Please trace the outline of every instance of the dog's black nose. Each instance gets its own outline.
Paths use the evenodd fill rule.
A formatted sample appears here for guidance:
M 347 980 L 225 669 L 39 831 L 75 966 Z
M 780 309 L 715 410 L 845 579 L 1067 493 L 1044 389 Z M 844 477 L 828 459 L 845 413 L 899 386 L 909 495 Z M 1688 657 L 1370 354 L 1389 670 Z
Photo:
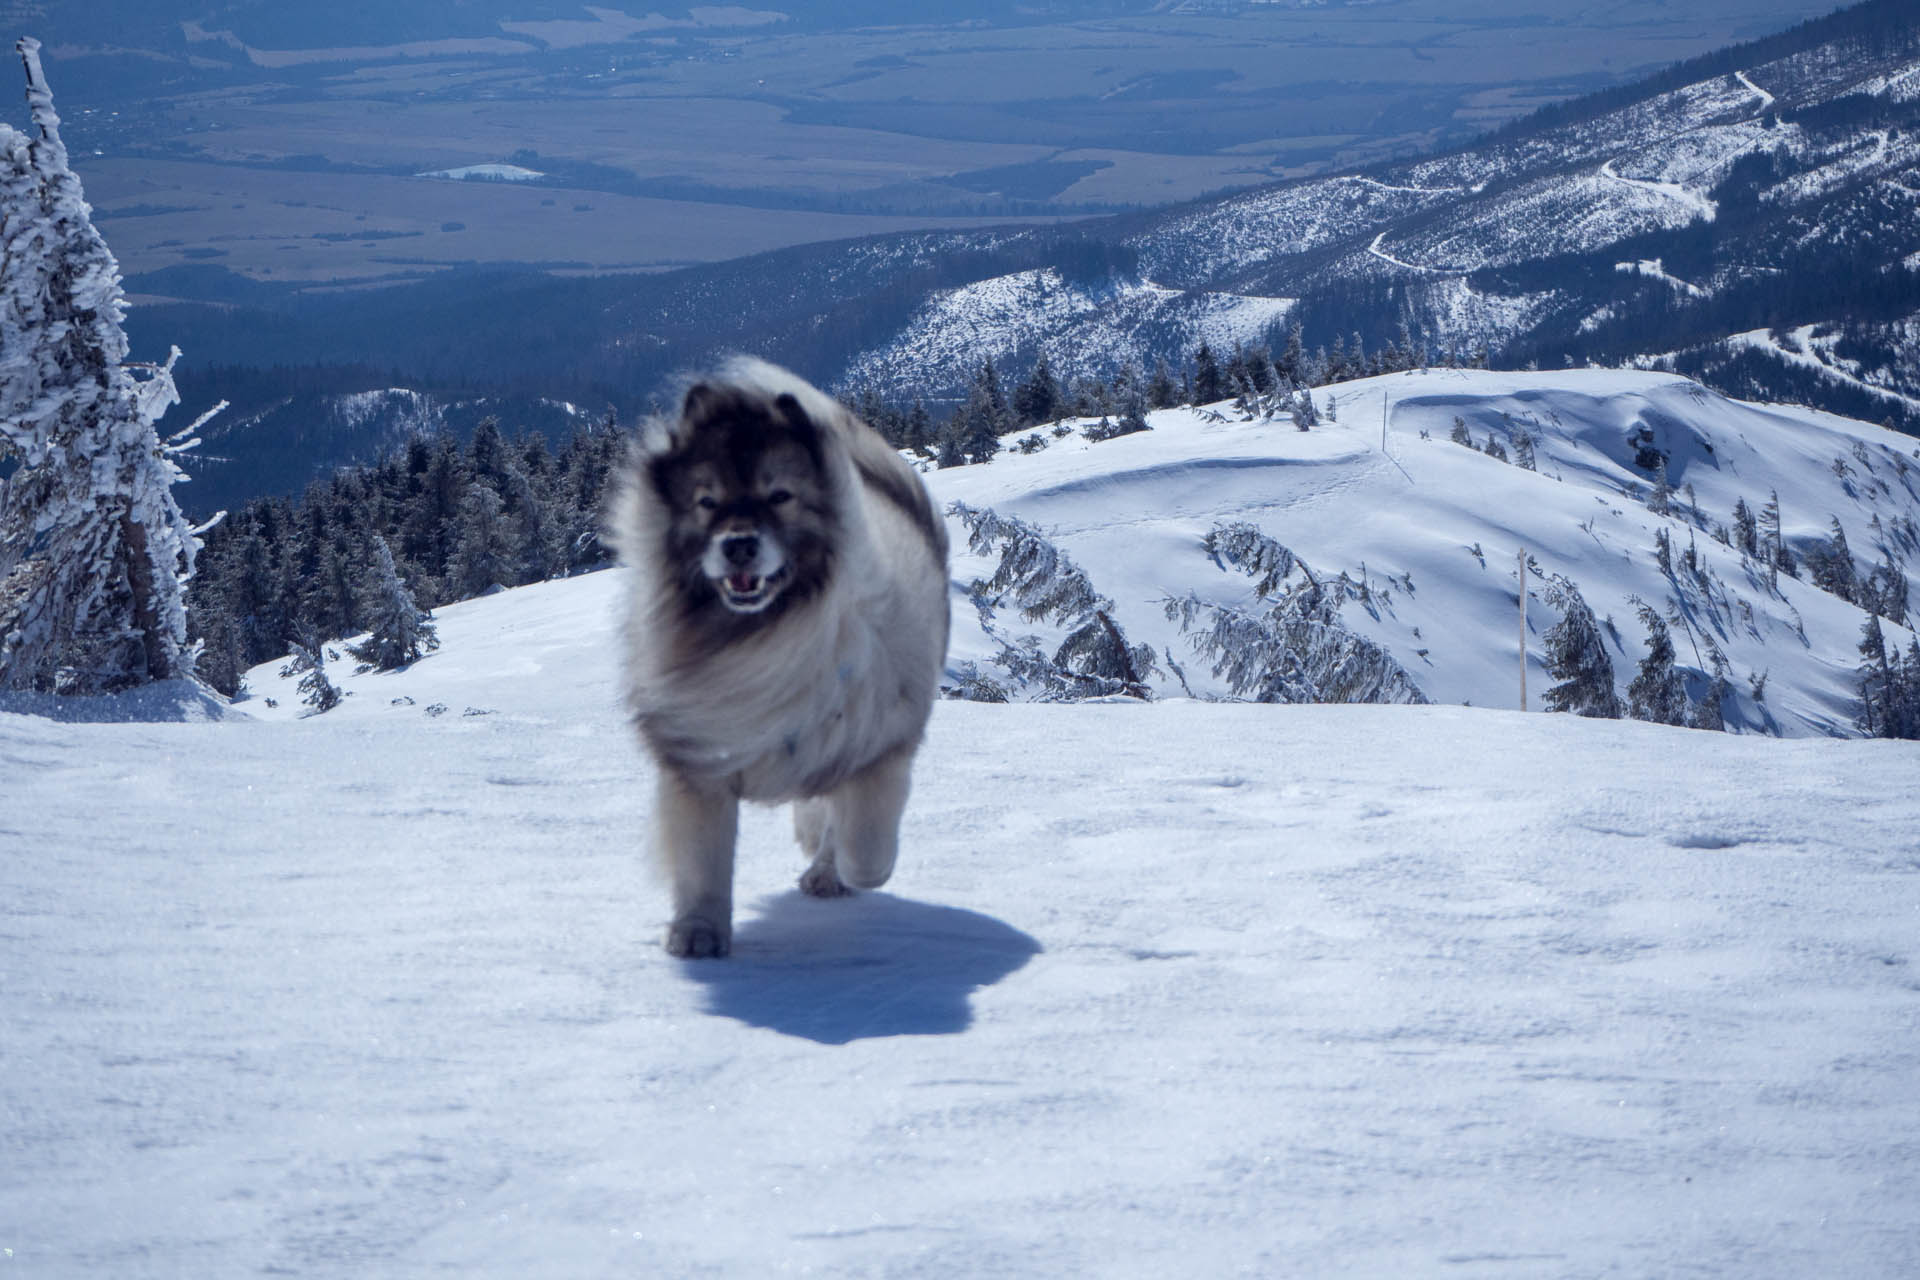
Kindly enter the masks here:
M 726 537 L 722 541 L 721 546 L 722 554 L 729 565 L 740 567 L 749 564 L 758 556 L 759 540 L 757 535 L 746 534 Z

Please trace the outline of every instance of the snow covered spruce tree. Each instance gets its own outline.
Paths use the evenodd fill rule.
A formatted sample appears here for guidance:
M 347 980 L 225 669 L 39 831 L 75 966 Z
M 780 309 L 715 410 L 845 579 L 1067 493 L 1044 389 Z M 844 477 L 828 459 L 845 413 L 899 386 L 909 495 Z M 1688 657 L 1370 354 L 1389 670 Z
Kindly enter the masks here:
M 1027 623 L 1058 623 L 1067 633 L 1049 657 L 1034 636 L 1012 641 L 996 635 L 1003 647 L 996 659 L 1019 685 L 1038 688 L 1044 701 L 1063 701 L 1121 694 L 1146 699 L 1152 695 L 1145 681 L 1157 668 L 1150 647 L 1129 645 L 1114 616 L 1114 603 L 1096 591 L 1087 575 L 1034 526 L 988 509 L 974 509 L 957 502 L 949 509 L 968 529 L 970 550 L 986 556 L 999 547 L 999 562 L 992 577 L 972 584 L 973 598 L 991 635 L 991 611 L 1010 603 Z
M 1667 622 L 1649 605 L 1640 600 L 1637 604 L 1638 615 L 1648 634 L 1648 651 L 1628 689 L 1629 713 L 1632 718 L 1667 725 L 1683 726 L 1689 724 L 1691 709 L 1684 682 L 1675 665 L 1675 652 Z
M 415 662 L 423 652 L 438 648 L 436 629 L 427 612 L 419 608 L 405 581 L 398 575 L 390 549 L 384 538 L 373 538 L 374 562 L 370 584 L 371 598 L 368 608 L 371 618 L 370 636 L 367 640 L 349 649 L 353 656 L 379 670 L 390 670 Z
M 1346 627 L 1339 614 L 1350 592 L 1363 591 L 1343 573 L 1334 581 L 1322 580 L 1289 549 L 1250 524 L 1234 522 L 1215 526 L 1203 541 L 1206 550 L 1222 568 L 1236 568 L 1253 579 L 1257 597 L 1273 602 L 1264 614 L 1205 602 L 1193 594 L 1164 602 L 1168 618 L 1177 621 L 1197 653 L 1207 658 L 1236 695 L 1267 703 L 1427 703 L 1425 694 L 1386 649 Z M 1374 589 L 1369 598 L 1377 601 L 1382 594 Z
M 1548 670 L 1560 682 L 1547 690 L 1544 699 L 1548 710 L 1595 718 L 1621 718 L 1621 707 L 1614 685 L 1613 668 L 1602 633 L 1591 610 L 1574 583 L 1561 574 L 1551 575 L 1545 595 L 1548 605 L 1560 610 L 1563 616 L 1544 636 Z
M 35 39 L 19 40 L 35 137 L 0 124 L 0 460 L 13 468 L 0 482 L 0 688 L 89 695 L 192 674 L 195 657 L 187 638 L 182 586 L 192 571 L 198 540 L 169 491 L 182 475 L 171 459 L 192 442 L 159 441 L 153 424 L 178 398 L 168 363 L 138 371 L 128 363 L 118 265 L 92 223 L 79 180 L 70 168 Z

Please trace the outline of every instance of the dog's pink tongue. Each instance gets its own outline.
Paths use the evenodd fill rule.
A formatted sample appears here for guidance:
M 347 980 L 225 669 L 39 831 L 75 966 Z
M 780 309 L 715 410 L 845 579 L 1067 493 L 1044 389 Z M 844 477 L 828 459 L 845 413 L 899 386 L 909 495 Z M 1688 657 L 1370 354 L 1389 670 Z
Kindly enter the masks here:
M 757 588 L 758 582 L 758 576 L 747 571 L 729 576 L 728 583 L 737 594 L 749 594 Z

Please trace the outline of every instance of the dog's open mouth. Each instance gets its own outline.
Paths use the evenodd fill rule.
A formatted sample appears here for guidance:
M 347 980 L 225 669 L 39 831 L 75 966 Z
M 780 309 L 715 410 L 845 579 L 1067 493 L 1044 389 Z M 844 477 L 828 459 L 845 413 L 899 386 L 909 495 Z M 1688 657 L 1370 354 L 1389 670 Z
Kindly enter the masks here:
M 745 612 L 755 611 L 769 603 L 788 573 L 784 566 L 773 574 L 765 576 L 749 571 L 736 571 L 720 579 L 720 590 L 724 602 L 728 607 Z

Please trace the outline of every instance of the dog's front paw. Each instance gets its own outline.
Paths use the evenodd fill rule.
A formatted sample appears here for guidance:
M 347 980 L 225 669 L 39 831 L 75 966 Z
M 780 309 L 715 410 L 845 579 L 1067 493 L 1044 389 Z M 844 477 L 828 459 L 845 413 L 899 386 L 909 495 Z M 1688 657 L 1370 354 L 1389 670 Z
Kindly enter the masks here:
M 802 891 L 814 897 L 827 898 L 850 896 L 854 891 L 841 880 L 836 869 L 831 849 L 816 859 L 799 877 L 798 886 Z
M 673 922 L 669 929 L 665 943 L 666 950 L 673 956 L 684 958 L 723 958 L 730 952 L 730 930 L 701 917 L 687 917 Z

